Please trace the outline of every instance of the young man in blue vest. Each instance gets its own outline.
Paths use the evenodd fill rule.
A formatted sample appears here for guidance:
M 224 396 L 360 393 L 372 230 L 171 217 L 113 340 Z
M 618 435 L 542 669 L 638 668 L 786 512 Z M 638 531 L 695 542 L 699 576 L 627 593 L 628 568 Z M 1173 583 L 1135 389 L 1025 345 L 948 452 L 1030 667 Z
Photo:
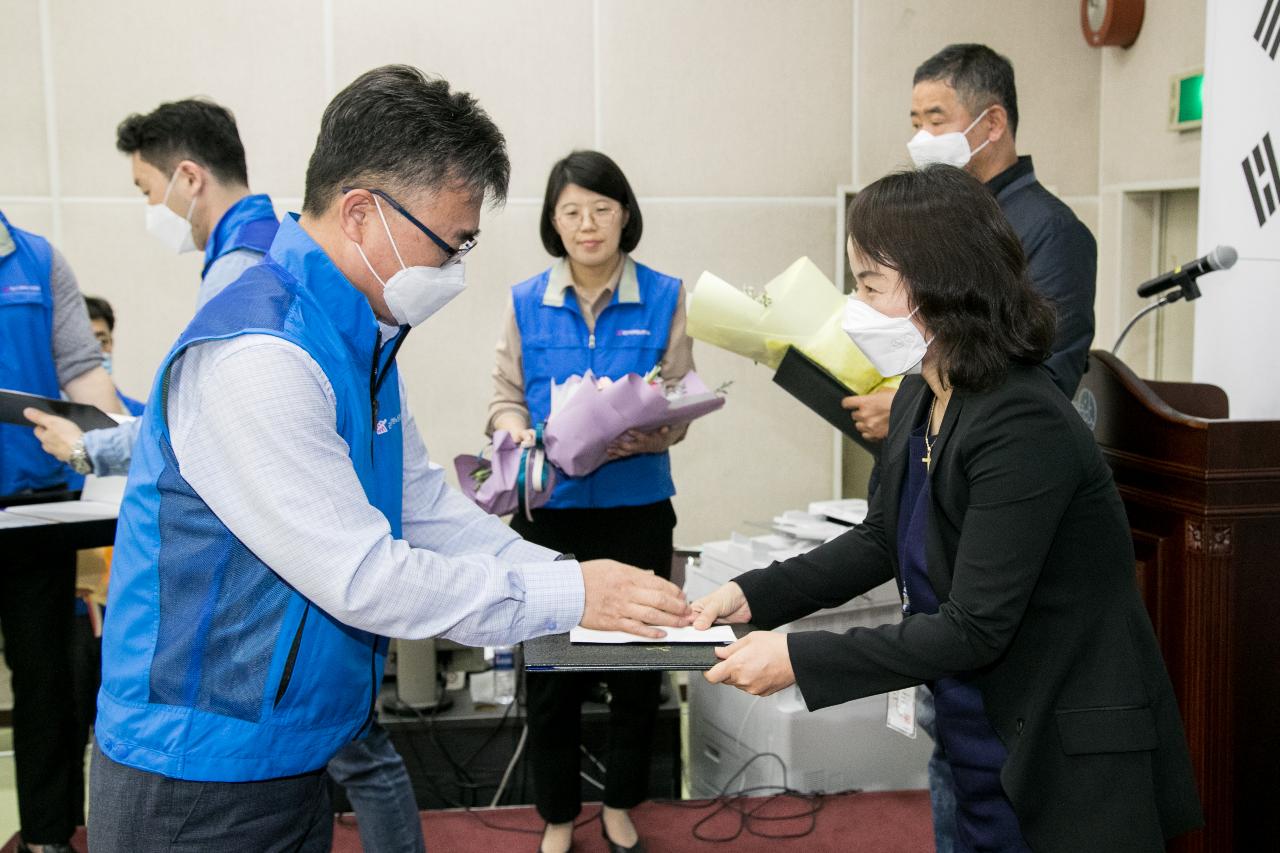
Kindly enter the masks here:
M 503 136 L 472 98 L 403 65 L 363 74 L 328 105 L 307 174 L 303 214 L 286 217 L 265 259 L 199 312 L 162 365 L 147 406 L 122 507 L 108 608 L 91 798 L 90 845 L 96 851 L 275 849 L 328 851 L 332 833 L 323 769 L 333 755 L 370 726 L 388 638 L 446 636 L 471 645 L 504 644 L 581 625 L 662 635 L 644 625 L 688 625 L 691 613 L 678 588 L 654 576 L 607 560 L 582 563 L 525 542 L 446 485 L 442 469 L 432 465 L 404 399 L 394 355 L 407 334 L 463 289 L 462 255 L 474 245 L 484 197 L 505 198 L 509 169 Z
M 159 105 L 152 113 L 130 115 L 118 127 L 117 148 L 130 156 L 133 181 L 149 202 L 146 221 L 147 229 L 179 251 L 203 249 L 205 254 L 197 300 L 197 310 L 265 256 L 279 227 L 270 198 L 249 190 L 245 152 L 231 111 L 205 99 L 188 99 Z M 366 737 L 348 744 L 334 759 L 328 771 L 344 787 L 357 812 L 363 847 L 371 853 L 419 853 L 424 847 L 417 807 L 408 772 L 384 729 L 375 725 Z M 58 458 L 89 464 L 84 471 L 107 475 L 127 473 L 141 421 L 133 421 L 116 428 L 83 433 L 68 420 L 32 411 L 28 416 L 42 427 L 39 431 L 45 450 Z
M 64 852 L 75 827 L 83 821 L 83 751 L 77 740 L 71 692 L 70 650 L 75 582 L 75 551 L 70 549 L 6 553 L 0 560 L 0 621 L 6 662 L 12 673 L 15 767 L 23 849 Z M 65 259 L 44 238 L 13 226 L 0 212 L 0 387 L 56 398 L 63 393 L 73 401 L 89 403 L 112 413 L 121 411 L 112 380 L 104 368 L 75 277 Z M 45 454 L 29 428 L 0 423 L 0 505 L 27 501 L 34 493 L 65 489 L 75 475 L 67 466 Z
M 180 253 L 203 250 L 204 259 L 196 302 L 197 310 L 264 256 L 279 226 L 269 196 L 250 193 L 244 149 L 233 114 L 227 108 L 202 98 L 164 103 L 150 113 L 129 115 L 117 128 L 117 149 L 130 157 L 133 182 L 147 199 L 145 227 L 170 250 Z M 136 421 L 111 429 L 82 433 L 71 421 L 36 412 L 28 416 L 42 428 L 37 432 L 46 451 L 84 474 L 119 475 L 127 473 L 132 447 L 140 426 Z

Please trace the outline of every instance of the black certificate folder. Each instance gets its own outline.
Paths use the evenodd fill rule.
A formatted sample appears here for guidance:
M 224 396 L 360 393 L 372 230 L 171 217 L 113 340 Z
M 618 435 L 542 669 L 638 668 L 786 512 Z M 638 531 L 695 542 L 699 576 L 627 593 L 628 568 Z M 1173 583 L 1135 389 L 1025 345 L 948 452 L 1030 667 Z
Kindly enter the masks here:
M 0 388 L 0 422 L 15 424 L 34 428 L 34 424 L 23 417 L 22 411 L 29 407 L 68 419 L 83 431 L 116 427 L 116 421 L 95 406 L 51 398 Z
M 524 666 L 527 671 L 706 671 L 719 661 L 714 651 L 718 644 L 661 643 L 589 644 L 574 644 L 570 642 L 568 632 L 525 641 L 523 645 Z M 735 634 L 740 637 L 752 629 L 747 626 L 734 626 Z
M 876 452 L 857 431 L 849 411 L 842 408 L 841 400 L 855 393 L 824 368 L 794 347 L 789 346 L 772 380 L 815 413 L 855 442 L 871 451 Z

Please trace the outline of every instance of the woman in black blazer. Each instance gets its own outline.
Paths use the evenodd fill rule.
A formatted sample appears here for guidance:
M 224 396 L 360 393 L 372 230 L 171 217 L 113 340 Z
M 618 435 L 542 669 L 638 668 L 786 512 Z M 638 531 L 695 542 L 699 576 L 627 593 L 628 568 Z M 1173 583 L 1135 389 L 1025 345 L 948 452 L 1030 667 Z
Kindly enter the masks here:
M 1126 515 L 1107 465 L 1087 427 L 1041 365 L 1054 338 L 1052 310 L 1029 286 L 1019 241 L 985 187 L 958 169 L 941 166 L 885 177 L 856 196 L 849 209 L 849 257 L 857 282 L 845 329 L 883 373 L 909 373 L 895 399 L 881 461 L 882 479 L 864 524 L 804 555 L 741 576 L 693 605 L 700 628 L 719 621 L 771 628 L 849 600 L 892 578 L 903 596 L 902 622 L 845 632 L 754 633 L 726 648 L 707 678 L 762 696 L 796 683 L 811 710 L 925 683 L 935 691 L 938 735 L 954 767 L 959 841 L 970 850 L 1163 851 L 1166 839 L 1200 825 L 1202 819 L 1178 707 L 1134 577 L 1135 559 Z

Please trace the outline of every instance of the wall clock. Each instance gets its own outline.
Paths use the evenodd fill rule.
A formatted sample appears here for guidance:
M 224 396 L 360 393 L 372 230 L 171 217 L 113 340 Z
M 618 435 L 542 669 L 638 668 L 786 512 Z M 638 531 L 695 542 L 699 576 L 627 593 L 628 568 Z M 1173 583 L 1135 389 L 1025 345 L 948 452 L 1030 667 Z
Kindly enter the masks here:
M 1145 0 L 1081 0 L 1081 28 L 1087 42 L 1093 47 L 1110 46 L 1129 47 L 1136 41 L 1142 25 L 1145 8 Z

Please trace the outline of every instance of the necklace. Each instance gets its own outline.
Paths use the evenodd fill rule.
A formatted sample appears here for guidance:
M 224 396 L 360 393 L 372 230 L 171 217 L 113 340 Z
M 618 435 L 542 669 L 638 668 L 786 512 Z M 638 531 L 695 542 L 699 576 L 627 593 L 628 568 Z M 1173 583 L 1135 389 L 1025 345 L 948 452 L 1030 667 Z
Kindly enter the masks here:
M 929 436 L 932 426 L 932 422 L 937 400 L 936 396 L 931 403 L 924 438 L 926 449 L 926 454 L 921 460 L 926 466 L 928 470 L 931 464 L 931 459 L 933 442 L 931 442 Z

